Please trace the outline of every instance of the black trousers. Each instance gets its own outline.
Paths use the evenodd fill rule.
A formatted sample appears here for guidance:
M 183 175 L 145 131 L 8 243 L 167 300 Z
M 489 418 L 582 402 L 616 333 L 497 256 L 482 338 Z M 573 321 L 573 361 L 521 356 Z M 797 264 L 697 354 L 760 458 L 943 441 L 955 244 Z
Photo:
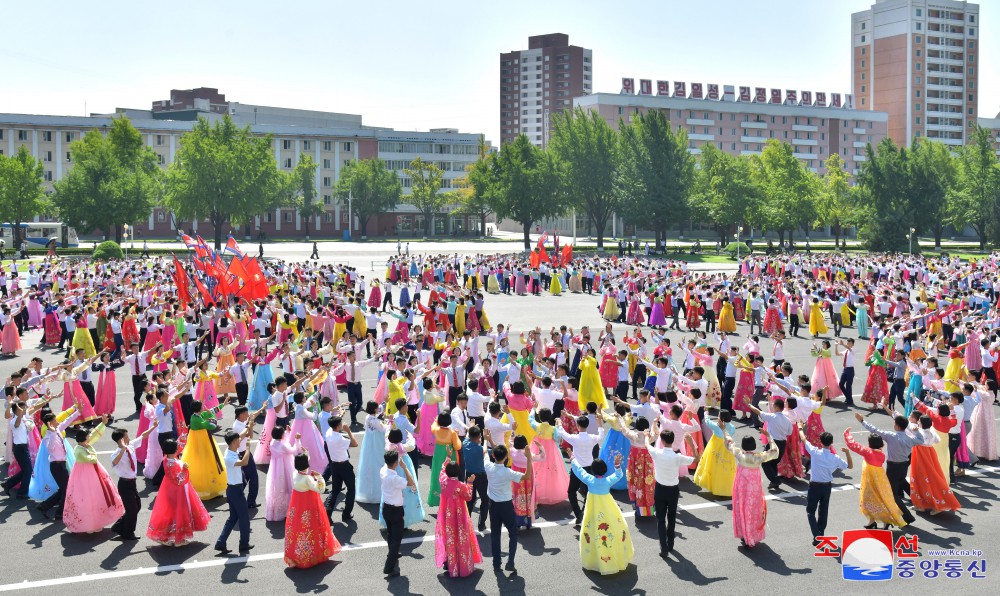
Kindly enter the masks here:
M 64 506 L 66 491 L 68 485 L 69 473 L 67 470 L 65 461 L 55 461 L 49 460 L 49 470 L 58 487 L 58 491 L 41 503 L 38 507 L 41 511 L 47 511 L 55 507 L 60 513 Z
M 259 478 L 255 460 L 251 451 L 247 465 L 242 468 L 242 472 L 244 481 L 244 486 L 248 487 L 247 501 L 248 505 L 256 505 L 257 498 L 259 490 Z M 241 452 L 238 454 L 241 460 L 245 452 Z
M 499 568 L 501 564 L 501 538 L 502 534 L 501 527 L 506 527 L 509 535 L 508 558 L 508 563 L 513 564 L 515 558 L 518 542 L 518 529 L 515 511 L 512 501 L 504 501 L 500 502 L 490 502 L 491 549 L 494 568 Z
M 180 396 L 179 400 L 183 418 L 187 426 L 190 426 L 191 418 L 193 414 L 193 410 L 194 398 L 192 394 L 188 393 Z
M 704 316 L 706 327 L 706 332 L 712 333 L 716 331 L 716 313 L 712 310 L 706 310 Z
M 791 335 L 797 337 L 800 330 L 801 329 L 800 318 L 798 314 L 789 314 L 789 331 Z
M 92 381 L 80 381 L 80 386 L 84 393 L 87 397 L 91 405 L 91 406 L 95 405 L 96 395 L 95 388 Z
M 778 458 L 761 463 L 761 467 L 765 475 L 771 484 L 778 484 L 781 482 L 781 478 L 778 473 L 778 464 L 785 452 L 786 448 L 786 440 L 782 440 L 772 439 L 778 448 Z
M 467 503 L 468 510 L 471 518 L 472 510 L 477 500 L 479 501 L 479 528 L 481 529 L 485 527 L 488 514 L 490 507 L 490 502 L 487 491 L 488 485 L 488 481 L 485 472 L 476 472 L 472 487 L 472 497 Z
M 633 399 L 638 399 L 637 395 L 638 389 L 644 386 L 647 375 L 647 371 L 645 365 L 641 363 L 637 363 L 632 375 L 632 395 Z
M 332 519 L 332 515 L 341 492 L 346 486 L 346 497 L 345 506 L 343 512 L 344 517 L 350 516 L 353 510 L 355 499 L 355 482 L 356 478 L 354 469 L 350 461 L 338 462 L 331 461 L 328 468 L 331 476 L 331 491 L 325 501 L 325 507 L 328 517 Z
M 30 458 L 30 453 L 28 445 L 26 444 L 14 444 L 12 449 L 14 457 L 20 468 L 17 474 L 10 476 L 3 481 L 3 486 L 9 490 L 14 486 L 20 484 L 17 495 L 23 498 L 27 496 L 32 470 L 32 466 Z
M 241 406 L 245 406 L 247 402 L 249 393 L 249 387 L 248 383 L 244 382 L 238 382 L 234 384 L 237 397 L 238 404 Z
M 145 375 L 132 375 L 132 380 L 133 396 L 137 414 L 142 410 L 142 396 L 146 386 L 147 382 Z
M 577 498 L 578 493 L 582 495 L 585 501 L 588 491 L 587 487 L 577 478 L 575 474 L 570 474 L 568 490 L 568 496 L 571 507 L 578 521 L 582 518 L 583 513 Z M 582 467 L 587 473 L 592 473 L 591 466 Z
M 615 393 L 618 398 L 623 401 L 627 401 L 629 392 L 629 381 L 619 381 L 616 386 Z
M 956 456 L 957 450 L 961 443 L 961 436 L 957 433 L 949 433 L 948 436 L 949 460 L 949 484 L 955 483 Z M 958 424 L 962 424 L 961 420 Z
M 172 439 L 177 440 L 177 434 L 175 430 L 169 430 L 171 431 L 159 432 L 156 434 L 157 440 L 162 452 L 165 453 L 164 446 L 167 440 Z M 158 488 L 161 484 L 165 474 L 165 470 L 163 465 L 160 465 L 152 480 L 149 482 Z
M 388 574 L 398 565 L 400 547 L 403 535 L 404 525 L 404 510 L 402 506 L 398 506 L 382 504 L 382 513 L 387 529 L 387 535 L 388 551 L 383 573 Z
M 248 503 L 243 491 L 243 484 L 227 485 L 226 495 L 229 506 L 229 514 L 225 522 L 221 533 L 216 541 L 216 548 L 224 548 L 232 531 L 238 526 L 240 534 L 239 546 L 242 550 L 249 545 L 250 534 L 251 530 Z
M 462 387 L 448 387 L 448 394 L 449 408 L 453 410 L 457 404 L 457 399 L 458 395 L 462 393 Z
M 360 382 L 347 382 L 346 389 L 347 397 L 349 404 L 349 411 L 352 424 L 357 424 L 357 416 L 362 409 L 363 405 L 362 388 Z
M 117 482 L 117 488 L 125 509 L 125 513 L 111 528 L 114 532 L 122 536 L 134 536 L 136 528 L 138 515 L 141 509 L 141 501 L 136 484 L 136 479 L 131 479 L 119 478 Z
M 891 410 L 894 406 L 894 402 L 898 399 L 901 408 L 905 407 L 904 398 L 904 393 L 906 386 L 903 379 L 894 379 L 890 381 L 890 389 L 888 399 L 888 405 Z
M 901 512 L 904 519 L 908 522 L 912 522 L 914 518 L 904 503 L 903 496 L 909 486 L 906 476 L 909 466 L 909 461 L 899 462 L 886 461 L 886 473 L 892 492 L 895 501 Z
M 822 483 L 816 482 L 810 482 L 807 494 L 807 504 L 806 508 L 809 524 L 814 538 L 825 535 L 832 484 L 829 482 Z
M 679 485 L 669 486 L 657 483 L 654 490 L 654 504 L 657 523 L 657 529 L 661 551 L 673 549 L 676 517 L 679 495 Z
M 842 393 L 844 394 L 847 404 L 853 405 L 853 385 L 855 374 L 855 367 L 846 367 L 842 371 L 838 385 Z
M 730 377 L 726 376 L 722 388 L 722 393 L 720 405 L 722 410 L 733 411 L 733 398 L 736 381 L 736 377 Z

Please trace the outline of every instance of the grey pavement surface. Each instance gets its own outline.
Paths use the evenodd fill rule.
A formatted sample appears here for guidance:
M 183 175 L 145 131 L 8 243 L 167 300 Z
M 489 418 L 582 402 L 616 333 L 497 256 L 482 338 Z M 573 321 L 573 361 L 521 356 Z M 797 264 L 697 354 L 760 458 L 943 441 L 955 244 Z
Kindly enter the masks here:
M 144 538 L 138 542 L 113 542 L 110 530 L 91 535 L 69 535 L 61 524 L 45 520 L 28 502 L 0 498 L 0 548 L 5 554 L 0 573 L 0 591 L 124 594 L 156 590 L 190 594 L 202 589 L 224 594 L 248 589 L 258 593 L 316 592 L 329 589 L 342 593 L 440 594 L 577 594 L 589 592 L 616 594 L 664 594 L 675 590 L 781 594 L 804 591 L 822 586 L 857 594 L 882 588 L 843 582 L 838 558 L 815 558 L 805 513 L 805 481 L 792 482 L 768 498 L 768 538 L 752 550 L 739 549 L 733 534 L 729 501 L 701 493 L 690 480 L 682 480 L 675 552 L 665 561 L 659 557 L 655 521 L 635 521 L 626 493 L 613 493 L 626 514 L 635 548 L 634 563 L 623 573 L 605 577 L 581 570 L 578 549 L 579 532 L 570 524 L 569 504 L 540 507 L 537 527 L 521 534 L 517 557 L 518 575 L 495 575 L 490 567 L 489 534 L 479 538 L 486 565 L 467 579 L 448 579 L 434 565 L 434 509 L 430 509 L 427 521 L 405 536 L 400 577 L 387 582 L 380 573 L 387 549 L 378 528 L 376 506 L 358 505 L 352 523 L 342 523 L 338 507 L 333 531 L 345 549 L 330 562 L 309 570 L 287 570 L 282 560 L 284 523 L 266 523 L 259 509 L 252 523 L 252 542 L 256 547 L 249 557 L 217 556 L 212 547 L 227 513 L 224 497 L 206 503 L 213 517 L 209 530 L 195 535 L 196 542 L 181 548 L 162 547 Z M 979 549 L 992 564 L 1000 537 L 1000 523 L 994 509 L 1000 471 L 996 462 L 987 462 L 954 488 L 963 508 L 958 514 L 923 515 L 903 533 L 918 535 L 922 561 L 931 560 L 927 549 L 946 548 Z M 486 310 L 493 323 L 510 323 L 515 332 L 532 327 L 601 325 L 594 296 L 568 294 L 558 297 L 487 296 Z M 860 528 L 865 522 L 858 510 L 860 457 L 855 469 L 835 479 L 828 534 Z M 890 585 L 917 593 L 968 592 L 991 585 L 964 572 L 959 579 L 921 577 L 892 580 Z M 0 361 L 0 373 L 5 377 L 37 354 L 50 364 L 62 357 L 51 350 L 36 350 L 41 331 L 34 330 L 21 339 L 26 349 L 13 358 Z M 860 428 L 849 409 L 837 402 L 823 409 L 823 423 L 836 437 L 847 427 Z M 120 371 L 116 427 L 136 428 L 128 377 Z M 808 354 L 810 340 L 788 339 L 785 352 L 796 373 L 811 373 L 813 360 Z M 139 482 L 144 507 L 139 519 L 139 533 L 143 532 L 155 496 Z M 108 432 L 96 447 L 107 468 L 113 448 Z M 427 491 L 430 459 L 422 459 L 417 472 L 424 496 Z M 885 414 L 871 414 L 871 419 L 882 427 L 892 424 Z M 865 376 L 860 368 L 854 394 L 860 395 Z M 374 377 L 364 382 L 366 399 L 374 387 Z M 748 434 L 749 428 L 739 423 L 737 435 Z M 739 333 L 744 338 L 748 327 L 740 322 Z M 987 577 L 1000 572 L 987 565 Z M 674 343 L 684 334 L 669 332 Z M 765 354 L 772 344 L 763 340 Z M 844 335 L 857 336 L 852 328 Z

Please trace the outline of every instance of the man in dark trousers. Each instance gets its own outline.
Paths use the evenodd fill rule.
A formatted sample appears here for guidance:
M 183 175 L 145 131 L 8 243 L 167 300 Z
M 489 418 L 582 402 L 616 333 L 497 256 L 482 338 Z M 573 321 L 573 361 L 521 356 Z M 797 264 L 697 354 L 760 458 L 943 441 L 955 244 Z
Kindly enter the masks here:
M 342 519 L 346 524 L 351 520 L 355 499 L 355 472 L 349 458 L 349 448 L 357 447 L 358 444 L 349 426 L 345 428 L 341 415 L 331 416 L 328 423 L 330 428 L 325 431 L 324 438 L 325 446 L 329 459 L 328 470 L 331 480 L 331 491 L 325 502 L 326 512 L 332 524 L 332 516 L 338 499 L 342 490 L 346 485 L 346 499 Z M 347 435 L 342 434 L 345 430 Z
M 139 436 L 130 442 L 128 432 L 124 429 L 115 429 L 110 437 L 118 446 L 112 457 L 112 466 L 118 477 L 117 488 L 125 509 L 125 513 L 111 528 L 118 536 L 115 540 L 126 541 L 139 540 L 135 533 L 138 515 L 141 509 L 141 500 L 136 486 L 137 466 L 137 459 L 136 450 L 141 444 L 143 440 L 158 427 L 155 419 L 150 427 Z
M 405 475 L 405 479 L 399 476 L 396 471 L 400 464 L 398 450 L 389 448 L 384 455 L 385 466 L 380 470 L 380 475 L 382 502 L 382 514 L 387 527 L 387 536 L 388 550 L 383 572 L 388 579 L 398 577 L 400 573 L 398 562 L 404 527 L 403 490 L 408 488 L 412 490 L 416 490 L 416 483 L 409 470 L 406 466 L 402 466 Z
M 254 548 L 249 542 L 250 534 L 250 515 L 247 501 L 243 491 L 243 475 L 241 469 L 250 463 L 250 453 L 248 448 L 240 457 L 239 452 L 241 441 L 252 436 L 254 421 L 250 420 L 248 425 L 241 434 L 231 431 L 225 435 L 227 449 L 223 457 L 227 479 L 227 486 L 226 495 L 229 506 L 229 515 L 217 540 L 215 546 L 216 550 L 224 554 L 230 552 L 226 544 L 229 536 L 238 523 L 240 533 L 239 550 L 242 554 Z
M 910 463 L 910 455 L 913 447 L 921 443 L 919 436 L 912 436 L 906 433 L 908 422 L 906 416 L 894 415 L 894 430 L 890 431 L 879 429 L 864 419 L 862 415 L 856 412 L 855 417 L 863 426 L 868 431 L 882 437 L 886 447 L 886 473 L 895 501 L 901 512 L 904 520 L 908 523 L 913 523 L 916 519 L 907 508 L 903 499 L 904 492 L 908 492 L 909 483 L 907 479 L 907 474 Z M 887 412 L 892 413 L 891 407 L 886 407 Z

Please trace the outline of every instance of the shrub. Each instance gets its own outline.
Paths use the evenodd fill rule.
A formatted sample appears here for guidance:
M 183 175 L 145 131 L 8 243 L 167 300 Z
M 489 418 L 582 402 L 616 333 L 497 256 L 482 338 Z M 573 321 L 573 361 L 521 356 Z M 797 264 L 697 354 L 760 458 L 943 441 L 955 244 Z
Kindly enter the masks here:
M 96 246 L 93 253 L 93 258 L 96 260 L 100 260 L 123 259 L 123 252 L 119 244 L 113 241 L 105 241 Z

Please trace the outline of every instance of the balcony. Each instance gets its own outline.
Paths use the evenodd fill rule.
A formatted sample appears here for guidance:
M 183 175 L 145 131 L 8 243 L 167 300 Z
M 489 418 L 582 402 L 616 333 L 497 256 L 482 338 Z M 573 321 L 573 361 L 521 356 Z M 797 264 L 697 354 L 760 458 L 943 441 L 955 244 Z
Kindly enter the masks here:
M 741 123 L 741 127 L 745 128 L 756 129 L 767 129 L 767 123 L 763 122 L 749 121 L 745 121 Z
M 951 119 L 962 118 L 962 112 L 959 110 L 955 111 L 937 110 L 931 108 L 930 103 L 926 112 L 928 117 L 945 118 Z
M 760 151 L 742 150 L 740 153 L 741 156 L 748 155 L 758 155 L 758 156 L 762 154 L 762 152 Z
M 740 141 L 744 143 L 765 143 L 768 139 L 764 137 L 752 136 L 741 136 Z
M 963 126 L 959 124 L 960 125 L 948 124 L 934 124 L 928 123 L 926 126 L 928 131 L 957 132 L 961 133 L 963 130 Z
M 688 133 L 687 136 L 689 140 L 702 141 L 715 141 L 715 135 L 711 134 L 692 133 Z
M 853 147 L 856 148 L 863 148 L 867 146 L 867 142 L 855 141 L 853 143 Z
M 932 102 L 936 104 L 949 105 L 963 105 L 964 101 L 960 98 L 956 98 L 938 97 L 927 96 L 926 99 L 927 102 Z M 933 104 L 928 103 L 928 107 Z
M 715 125 L 715 120 L 709 119 L 703 119 L 689 118 L 685 121 L 687 125 L 710 126 Z
M 927 83 L 927 90 L 932 91 L 950 92 L 962 89 L 962 85 L 949 85 L 935 84 Z
M 852 156 L 854 161 L 857 162 L 865 162 L 867 159 L 865 155 L 855 155 L 853 156 Z
M 796 125 L 791 126 L 793 131 L 809 132 L 818 132 L 818 127 L 811 125 Z
M 796 152 L 792 155 L 799 159 L 804 159 L 809 160 L 818 158 L 816 153 L 804 153 Z
M 818 145 L 818 141 L 814 139 L 792 139 L 791 142 L 792 145 L 799 145 L 816 146 Z
M 867 130 L 863 128 L 853 128 L 852 132 L 854 133 L 852 134 L 860 135 L 867 134 Z
M 958 72 L 954 72 L 946 70 L 928 70 L 927 72 L 928 76 L 942 77 L 952 79 L 960 79 L 964 78 L 964 73 L 960 71 Z

